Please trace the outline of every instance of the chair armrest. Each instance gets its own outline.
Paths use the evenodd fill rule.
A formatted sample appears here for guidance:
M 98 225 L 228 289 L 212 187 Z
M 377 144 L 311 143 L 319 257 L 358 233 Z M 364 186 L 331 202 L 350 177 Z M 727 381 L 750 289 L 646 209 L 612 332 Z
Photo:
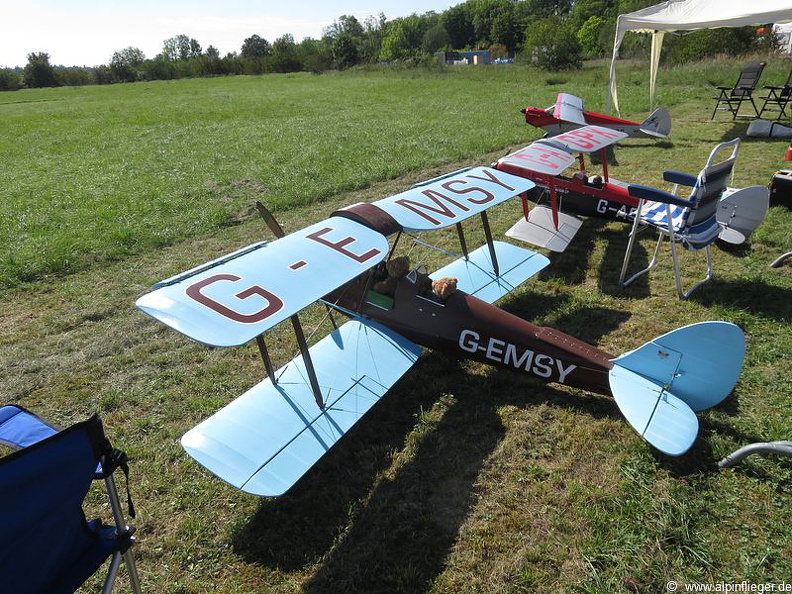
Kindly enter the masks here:
M 781 90 L 785 87 L 779 86 L 763 86 L 764 89 L 779 90 Z
M 0 441 L 16 449 L 25 448 L 51 436 L 59 432 L 31 412 L 14 405 L 0 406 Z
M 685 207 L 690 206 L 692 202 L 658 189 L 639 185 L 628 185 L 628 193 L 633 197 Z
M 698 177 L 688 174 L 669 170 L 665 170 L 663 176 L 664 181 L 690 187 L 694 187 Z
M 732 88 L 733 87 L 721 86 L 717 86 L 716 88 L 720 90 L 731 90 Z

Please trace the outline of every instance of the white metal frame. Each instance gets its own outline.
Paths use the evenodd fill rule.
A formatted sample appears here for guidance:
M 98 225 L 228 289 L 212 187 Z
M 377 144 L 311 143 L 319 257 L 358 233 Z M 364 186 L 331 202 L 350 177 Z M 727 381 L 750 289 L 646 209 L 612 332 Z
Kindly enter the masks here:
M 629 237 L 618 285 L 620 290 L 653 268 L 658 262 L 658 254 L 663 241 L 667 236 L 670 241 L 671 255 L 677 294 L 680 300 L 685 300 L 692 294 L 694 290 L 711 279 L 713 275 L 711 251 L 710 244 L 703 248 L 706 256 L 707 270 L 705 278 L 696 282 L 687 290 L 683 289 L 676 243 L 682 243 L 682 236 L 675 231 L 672 216 L 671 204 L 666 202 L 666 226 L 651 225 L 642 220 L 641 214 L 646 201 L 644 198 L 640 198 Z M 659 235 L 652 259 L 647 267 L 635 273 L 626 280 L 625 278 L 637 234 L 644 229 L 651 226 L 656 229 Z M 739 151 L 740 139 L 736 138 L 730 141 L 719 144 L 711 152 L 703 170 L 699 174 L 694 188 L 698 188 L 704 181 L 707 169 L 712 165 L 716 155 L 722 150 L 731 147 L 732 151 L 730 156 L 723 161 L 735 160 Z M 672 195 L 677 196 L 679 184 L 674 184 Z

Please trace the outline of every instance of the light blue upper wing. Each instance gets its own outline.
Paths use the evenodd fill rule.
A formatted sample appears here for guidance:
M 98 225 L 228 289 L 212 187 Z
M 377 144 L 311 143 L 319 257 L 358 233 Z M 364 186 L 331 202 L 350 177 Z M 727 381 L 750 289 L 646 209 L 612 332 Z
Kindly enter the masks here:
M 533 188 L 535 184 L 530 180 L 486 167 L 477 167 L 441 178 L 434 182 L 418 186 L 396 195 L 372 203 L 386 212 L 397 221 L 402 228 L 408 231 L 427 231 L 451 226 Z
M 167 325 L 195 340 L 213 346 L 235 346 L 247 342 L 373 266 L 385 258 L 388 252 L 388 241 L 383 235 L 351 220 L 339 216 L 325 220 L 270 243 L 259 243 L 159 284 L 159 288 L 139 298 L 136 304 L 141 310 Z

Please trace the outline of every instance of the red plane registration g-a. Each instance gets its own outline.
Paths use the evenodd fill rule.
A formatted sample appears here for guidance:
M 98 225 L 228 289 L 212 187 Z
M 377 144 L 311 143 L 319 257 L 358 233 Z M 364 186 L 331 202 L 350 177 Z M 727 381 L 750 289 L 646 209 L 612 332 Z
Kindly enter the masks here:
M 279 239 L 257 243 L 161 282 L 136 302 L 141 310 L 191 338 L 211 346 L 233 346 L 256 340 L 269 377 L 187 432 L 181 442 L 190 456 L 232 486 L 262 496 L 277 496 L 287 491 L 321 457 L 409 370 L 426 347 L 558 383 L 614 397 L 626 419 L 651 445 L 672 456 L 689 450 L 699 432 L 695 412 L 713 406 L 729 394 L 741 371 L 745 340 L 739 327 L 725 322 L 705 322 L 674 330 L 618 358 L 554 329 L 535 325 L 491 305 L 549 264 L 546 256 L 492 238 L 486 210 L 534 188 L 530 180 L 491 168 L 479 167 L 455 172 L 376 202 L 355 204 L 333 212 L 328 219 L 286 236 L 266 211 L 265 218 Z M 393 255 L 402 234 L 446 228 L 456 226 L 462 255 L 430 276 Z M 309 348 L 296 314 L 317 299 L 351 319 Z M 289 317 L 302 353 L 281 368 L 274 370 L 264 338 L 266 331 Z M 467 249 L 462 222 L 479 217 L 487 242 L 473 251 Z M 554 161 L 558 145 L 530 149 L 525 158 Z M 456 291 L 441 292 L 431 280 L 457 278 Z M 595 138 L 577 135 L 565 142 L 594 142 Z
M 523 217 L 506 232 L 507 236 L 557 252 L 563 253 L 583 223 L 579 217 L 590 217 L 631 224 L 640 200 L 629 192 L 629 184 L 609 177 L 607 163 L 606 148 L 629 136 L 627 132 L 601 126 L 587 125 L 555 136 L 543 138 L 522 149 L 501 158 L 492 165 L 496 169 L 532 180 L 537 184 L 537 191 L 529 193 L 538 205 L 529 212 L 527 200 L 523 199 Z M 720 239 L 735 244 L 743 243 L 763 220 L 769 206 L 769 198 L 767 189 L 758 185 L 745 188 L 726 188 L 719 203 L 717 219 L 721 228 Z M 587 175 L 584 155 L 599 152 L 603 170 L 601 175 Z M 562 173 L 577 160 L 580 170 L 568 177 Z M 550 200 L 543 200 L 546 193 Z M 571 153 L 578 153 L 577 159 Z

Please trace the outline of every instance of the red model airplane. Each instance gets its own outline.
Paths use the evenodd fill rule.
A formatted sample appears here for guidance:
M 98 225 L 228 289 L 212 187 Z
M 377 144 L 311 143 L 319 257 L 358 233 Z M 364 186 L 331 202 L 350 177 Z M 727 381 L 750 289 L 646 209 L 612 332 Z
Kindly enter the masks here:
M 628 192 L 629 184 L 609 177 L 606 156 L 607 147 L 627 137 L 625 132 L 599 126 L 586 126 L 554 136 L 541 139 L 522 149 L 503 157 L 492 165 L 496 169 L 535 181 L 537 188 L 529 194 L 537 205 L 529 212 L 526 198 L 523 199 L 524 215 L 506 234 L 510 237 L 557 252 L 563 252 L 582 225 L 581 216 L 631 223 L 640 201 Z M 726 188 L 718 205 L 717 219 L 722 229 L 719 237 L 728 243 L 741 244 L 762 223 L 769 206 L 768 190 L 763 186 L 752 186 L 745 188 Z M 601 153 L 602 174 L 590 175 L 586 170 L 584 154 Z M 569 177 L 563 172 L 578 160 L 579 170 Z M 738 146 L 732 155 L 736 159 Z M 572 153 L 578 153 L 577 160 Z
M 522 373 L 545 382 L 554 382 L 614 397 L 621 412 L 642 437 L 666 454 L 679 455 L 691 448 L 699 429 L 695 412 L 715 405 L 730 393 L 741 371 L 745 341 L 741 329 L 728 322 L 705 322 L 674 330 L 618 358 L 554 329 L 533 324 L 491 305 L 550 263 L 544 255 L 493 239 L 485 211 L 533 188 L 533 182 L 495 169 L 478 167 L 449 174 L 372 203 L 359 203 L 333 212 L 327 219 L 286 236 L 266 211 L 262 213 L 278 239 L 272 243 L 260 242 L 162 282 L 136 302 L 140 310 L 193 339 L 212 346 L 234 346 L 256 340 L 269 377 L 183 435 L 182 445 L 194 459 L 227 482 L 250 493 L 271 497 L 284 493 L 358 421 L 416 361 L 424 347 Z M 401 237 L 455 226 L 462 254 L 430 276 L 403 256 L 393 257 Z M 296 315 L 316 300 L 352 319 L 309 348 Z M 265 345 L 264 331 L 290 318 L 301 354 L 276 372 Z M 479 216 L 487 244 L 469 252 L 462 222 Z
M 545 130 L 549 136 L 569 131 L 587 125 L 595 125 L 623 132 L 630 137 L 646 136 L 657 138 L 665 138 L 671 131 L 671 119 L 669 113 L 663 108 L 659 108 L 652 112 L 644 122 L 639 123 L 589 111 L 583 111 L 583 100 L 573 95 L 565 93 L 559 93 L 555 104 L 545 109 L 527 106 L 521 110 L 525 115 L 525 119 L 528 124 Z

